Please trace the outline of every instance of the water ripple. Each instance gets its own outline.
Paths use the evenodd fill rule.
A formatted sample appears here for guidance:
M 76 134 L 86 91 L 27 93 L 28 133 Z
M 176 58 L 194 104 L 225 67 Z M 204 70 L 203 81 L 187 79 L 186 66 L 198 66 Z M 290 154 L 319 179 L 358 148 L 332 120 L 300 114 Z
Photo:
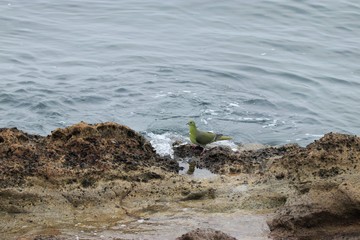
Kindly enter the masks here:
M 274 144 L 294 141 L 304 144 L 328 131 L 338 130 L 343 132 L 358 133 L 360 83 L 358 62 L 359 56 L 359 3 L 355 0 L 324 2 L 294 1 L 283 2 L 269 1 L 240 3 L 233 0 L 220 2 L 206 0 L 200 4 L 195 1 L 162 2 L 151 0 L 134 3 L 130 1 L 121 2 L 105 0 L 78 1 L 67 3 L 56 1 L 35 0 L 31 2 L 13 0 L 10 5 L 4 5 L 1 13 L 0 64 L 1 79 L 0 84 L 1 126 L 16 126 L 29 131 L 47 134 L 50 130 L 83 120 L 91 122 L 100 121 L 115 121 L 124 123 L 139 131 L 175 130 L 184 135 L 188 133 L 184 122 L 191 118 L 211 129 L 232 133 L 238 142 L 254 141 Z

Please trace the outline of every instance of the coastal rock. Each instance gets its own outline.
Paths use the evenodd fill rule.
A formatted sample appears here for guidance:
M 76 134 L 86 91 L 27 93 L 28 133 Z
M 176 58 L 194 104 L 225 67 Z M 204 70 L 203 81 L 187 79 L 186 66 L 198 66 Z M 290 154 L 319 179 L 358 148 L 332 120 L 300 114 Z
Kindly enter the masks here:
M 249 203 L 250 197 L 242 192 L 248 190 L 242 188 L 243 179 L 228 179 L 224 185 L 224 178 L 196 180 L 186 175 L 178 175 L 178 161 L 158 156 L 150 144 L 139 134 L 125 126 L 114 123 L 88 124 L 82 122 L 66 128 L 53 131 L 51 135 L 45 137 L 28 134 L 16 129 L 0 129 L 0 207 L 1 217 L 0 226 L 6 239 L 34 239 L 38 238 L 61 239 L 68 236 L 60 229 L 73 229 L 77 235 L 80 226 L 84 226 L 85 232 L 81 235 L 86 235 L 87 226 L 95 225 L 112 227 L 121 221 L 120 227 L 129 223 L 140 223 L 156 215 L 160 217 L 186 213 L 187 218 L 196 218 L 208 212 L 212 214 L 221 213 L 226 209 L 251 209 L 248 205 L 241 207 L 242 203 L 233 199 L 244 199 Z M 240 184 L 239 191 L 234 192 L 233 187 Z M 60 230 L 52 233 L 51 229 Z M 259 203 L 264 200 L 259 198 Z
M 297 182 L 303 182 L 312 181 L 318 179 L 330 179 L 333 177 L 343 174 L 359 174 L 360 152 L 360 138 L 355 136 L 343 134 L 329 133 L 324 135 L 321 139 L 315 141 L 304 148 L 298 148 L 288 152 L 282 158 L 277 161 L 274 161 L 268 171 L 268 175 L 273 177 L 280 176 L 289 180 Z
M 8 129 L 3 127 L 0 131 L 0 187 L 3 187 L 7 185 L 14 185 L 18 184 L 23 181 L 25 176 L 31 176 L 35 170 L 41 165 L 40 161 L 39 161 L 41 157 L 39 148 L 41 145 L 43 138 L 37 135 L 31 135 L 23 132 L 15 128 Z
M 187 158 L 196 163 L 197 168 L 206 168 L 215 173 L 229 175 L 250 174 L 257 179 L 256 184 L 263 184 L 274 191 L 278 191 L 271 203 L 272 207 L 279 206 L 274 217 L 268 221 L 271 232 L 270 236 L 275 239 L 357 239 L 360 235 L 360 174 L 359 170 L 360 160 L 360 138 L 356 136 L 336 133 L 329 133 L 305 147 L 292 144 L 278 147 L 266 147 L 258 149 L 238 151 L 232 151 L 230 148 L 219 146 L 203 150 L 190 145 L 180 145 L 175 148 L 175 156 L 182 158 Z M 242 200 L 242 207 L 265 208 L 267 201 L 271 201 L 272 197 L 268 194 L 263 197 L 251 195 L 250 201 Z
M 272 147 L 262 146 L 248 150 L 245 148 L 241 148 L 244 150 L 234 151 L 231 148 L 223 146 L 216 146 L 203 151 L 201 147 L 196 147 L 189 144 L 184 144 L 182 145 L 178 145 L 174 147 L 174 155 L 178 158 L 190 158 L 196 161 L 196 167 L 201 168 L 205 168 L 214 173 L 221 174 L 238 174 L 243 173 L 247 174 L 264 173 L 267 167 L 268 162 L 274 159 L 282 157 L 285 153 L 294 151 L 300 149 L 300 146 L 291 144 L 279 147 Z
M 356 177 L 354 178 L 347 178 L 347 180 L 340 184 L 334 183 L 328 183 L 323 181 L 314 183 L 306 194 L 298 194 L 290 197 L 287 204 L 277 211 L 276 216 L 272 220 L 268 222 L 271 231 L 271 236 L 275 239 L 281 239 L 293 237 L 297 239 L 357 239 L 360 235 L 360 201 L 358 185 L 360 178 Z
M 211 229 L 202 229 L 198 228 L 194 230 L 182 235 L 181 237 L 176 238 L 176 240 L 236 240 L 236 238 L 232 237 L 229 235 L 217 230 Z
M 99 179 L 108 178 L 121 178 L 126 179 L 128 176 L 127 172 L 154 166 L 159 167 L 167 171 L 177 172 L 179 167 L 176 161 L 158 156 L 150 144 L 145 138 L 128 127 L 114 123 L 102 123 L 93 125 L 82 122 L 67 128 L 54 130 L 51 135 L 45 137 L 27 134 L 17 129 L 0 129 L 0 187 L 14 186 L 25 184 L 28 177 L 34 176 L 43 178 L 44 180 L 56 182 L 62 181 L 73 182 L 80 182 L 84 187 L 92 185 Z
M 275 239 L 357 239 L 360 235 L 360 174 L 358 169 L 360 158 L 360 139 L 355 136 L 331 133 L 303 148 L 295 144 L 274 147 L 264 146 L 253 148 L 239 147 L 237 151 L 223 146 L 208 147 L 204 150 L 189 144 L 175 144 L 174 149 L 175 160 L 159 156 L 145 138 L 128 127 L 114 123 L 87 124 L 82 122 L 66 128 L 53 131 L 51 135 L 44 137 L 25 133 L 15 128 L 7 129 L 0 129 L 0 209 L 1 215 L 0 228 L 5 232 L 8 239 L 13 239 L 15 235 L 19 239 L 61 239 L 65 236 L 61 229 L 69 229 L 84 225 L 84 229 L 96 223 L 103 229 L 115 227 L 117 232 L 129 224 L 141 224 L 145 221 L 156 221 L 170 215 L 171 221 L 182 221 L 191 219 L 195 222 L 204 220 L 205 229 L 198 229 L 184 236 L 180 239 L 234 239 L 218 231 L 206 229 L 217 225 L 205 225 L 209 214 L 224 217 L 232 212 L 239 214 L 261 214 L 276 213 L 267 221 L 271 231 L 270 236 Z M 196 164 L 195 172 L 204 167 L 217 175 L 207 178 L 198 179 L 194 175 L 178 174 L 179 166 L 177 160 L 185 159 Z M 163 225 L 155 224 L 147 226 L 155 228 Z M 266 227 L 264 214 L 262 223 Z M 261 236 L 270 232 L 266 229 Z M 178 235 L 171 235 L 173 240 Z M 136 230 L 132 236 L 136 236 Z
M 198 146 L 190 144 L 178 142 L 173 143 L 174 157 L 179 158 L 188 158 L 200 156 L 201 152 L 202 154 L 203 148 L 200 146 Z
M 200 159 L 197 166 L 200 168 L 206 168 L 215 173 L 222 174 L 237 174 L 241 173 L 250 174 L 254 174 L 263 173 L 266 169 L 267 162 L 273 159 L 281 156 L 297 147 L 297 145 L 286 145 L 281 147 L 267 147 L 253 150 L 235 151 L 235 152 L 229 148 L 220 146 L 212 148 L 204 152 L 204 154 L 200 156 Z
M 360 138 L 354 136 L 342 134 L 329 133 L 319 140 L 314 142 L 306 147 L 293 152 L 288 153 L 282 158 L 273 163 L 268 172 L 274 177 L 281 175 L 283 178 L 277 180 L 289 180 L 289 183 L 295 190 L 294 194 L 289 195 L 288 199 L 285 205 L 278 210 L 274 218 L 268 222 L 271 232 L 271 236 L 275 239 L 345 239 L 357 239 L 360 235 L 360 174 L 358 169 L 360 156 Z
M 51 135 L 44 137 L 25 133 L 15 128 L 9 129 L 0 129 L 0 211 L 7 214 L 28 214 L 24 221 L 36 222 L 41 221 L 51 222 L 62 221 L 68 221 L 69 216 L 74 216 L 70 219 L 76 219 L 76 211 L 82 211 L 86 215 L 96 211 L 99 216 L 110 214 L 126 215 L 127 210 L 123 209 L 123 201 L 135 187 L 137 183 L 146 182 L 162 179 L 168 174 L 175 174 L 179 169 L 178 163 L 171 159 L 160 157 L 145 138 L 128 127 L 114 123 L 87 124 L 82 122 L 66 128 L 53 131 Z M 1 226 L 5 231 L 8 226 L 5 222 Z M 86 221 L 86 217 L 81 218 Z

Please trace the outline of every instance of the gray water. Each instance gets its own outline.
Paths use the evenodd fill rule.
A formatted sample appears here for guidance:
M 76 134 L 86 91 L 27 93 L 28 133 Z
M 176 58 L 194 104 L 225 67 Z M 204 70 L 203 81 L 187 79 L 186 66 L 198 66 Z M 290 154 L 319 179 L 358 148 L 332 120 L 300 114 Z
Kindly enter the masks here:
M 92 123 L 114 121 L 128 126 L 142 133 L 188 135 L 186 123 L 190 118 L 195 120 L 200 128 L 234 136 L 234 142 L 258 142 L 266 144 L 282 144 L 295 141 L 303 146 L 329 131 L 359 134 L 360 98 L 360 2 L 356 0 L 324 1 L 287 0 L 227 1 L 179 1 L 133 0 L 129 1 L 91 0 L 53 1 L 49 0 L 1 0 L 0 5 L 0 127 L 15 127 L 33 133 L 46 135 L 56 128 L 70 125 L 80 121 Z

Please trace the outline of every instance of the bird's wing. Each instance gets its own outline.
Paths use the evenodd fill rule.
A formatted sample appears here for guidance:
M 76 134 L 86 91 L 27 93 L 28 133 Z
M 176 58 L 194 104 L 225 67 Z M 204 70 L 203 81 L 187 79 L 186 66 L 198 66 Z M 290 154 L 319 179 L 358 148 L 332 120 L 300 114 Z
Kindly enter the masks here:
M 201 131 L 198 130 L 196 136 L 196 140 L 199 144 L 204 145 L 208 144 L 214 141 L 215 141 L 216 137 L 216 134 L 211 132 L 207 132 Z

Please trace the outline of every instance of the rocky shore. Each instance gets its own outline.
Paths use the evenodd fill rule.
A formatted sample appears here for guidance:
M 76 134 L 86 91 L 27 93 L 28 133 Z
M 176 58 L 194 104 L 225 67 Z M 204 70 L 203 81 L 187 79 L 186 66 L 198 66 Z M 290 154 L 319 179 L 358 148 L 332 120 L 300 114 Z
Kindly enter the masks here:
M 349 135 L 330 133 L 305 147 L 293 144 L 275 147 L 259 145 L 249 148 L 240 145 L 237 151 L 223 146 L 210 147 L 204 151 L 189 144 L 177 142 L 173 145 L 175 159 L 159 156 L 145 138 L 128 127 L 114 123 L 89 124 L 81 123 L 62 129 L 56 129 L 46 137 L 28 134 L 14 128 L 0 128 L 0 228 L 4 239 L 140 239 L 219 239 L 325 239 L 360 239 L 360 138 Z M 207 169 L 216 175 L 211 177 L 197 178 L 190 174 L 178 174 L 181 169 L 179 163 L 187 162 L 193 170 Z

